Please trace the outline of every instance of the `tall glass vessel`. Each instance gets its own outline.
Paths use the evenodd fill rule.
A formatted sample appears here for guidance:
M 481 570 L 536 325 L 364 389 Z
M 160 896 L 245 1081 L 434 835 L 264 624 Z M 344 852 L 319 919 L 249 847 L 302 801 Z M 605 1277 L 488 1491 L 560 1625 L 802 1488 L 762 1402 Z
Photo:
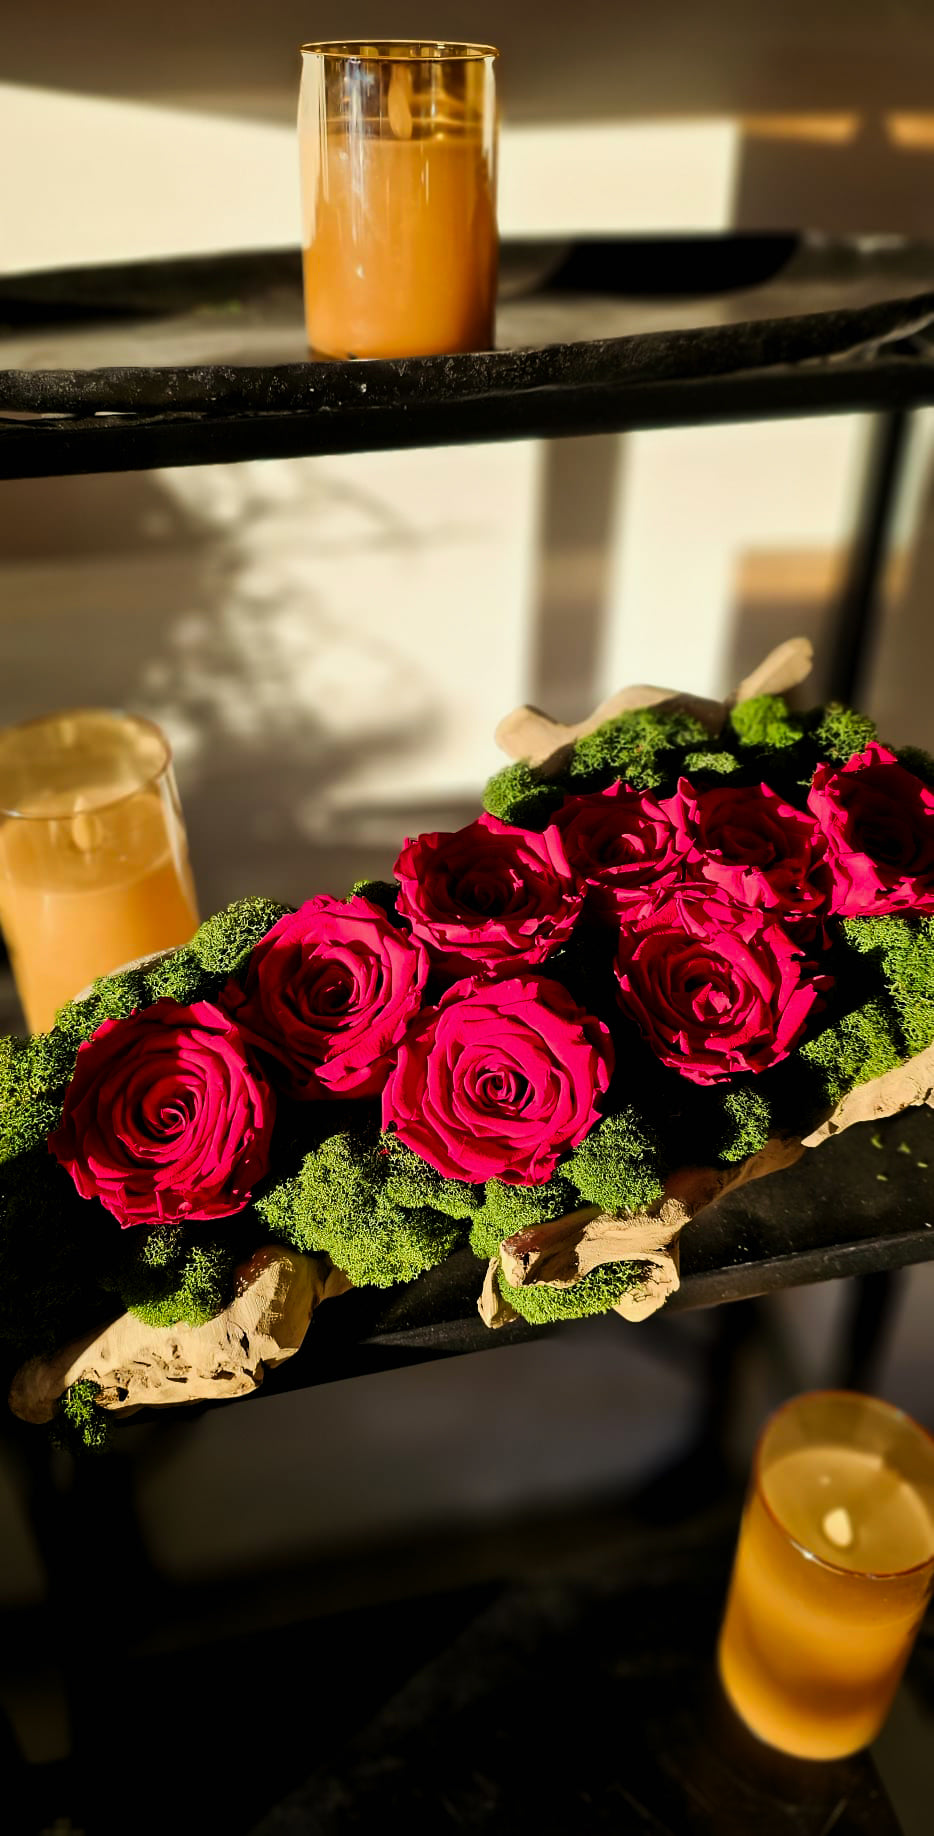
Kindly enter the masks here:
M 496 183 L 497 127 L 493 47 L 437 42 L 375 41 L 303 45 L 299 124 L 302 191 L 305 306 L 309 346 L 317 356 L 385 358 L 487 349 L 493 345 L 497 266 Z
M 792 1399 L 765 1425 L 756 1453 L 719 1646 L 720 1673 L 728 1695 L 746 1724 L 767 1743 L 802 1758 L 837 1758 L 872 1741 L 884 1722 L 934 1584 L 934 1441 L 898 1409 L 871 1397 L 847 1392 L 822 1392 Z
M 27 1023 L 33 1031 L 49 1029 L 58 1008 L 95 978 L 138 957 L 187 942 L 199 922 L 184 827 L 167 740 L 157 726 L 147 720 L 104 710 L 78 709 L 0 731 L 0 920 Z

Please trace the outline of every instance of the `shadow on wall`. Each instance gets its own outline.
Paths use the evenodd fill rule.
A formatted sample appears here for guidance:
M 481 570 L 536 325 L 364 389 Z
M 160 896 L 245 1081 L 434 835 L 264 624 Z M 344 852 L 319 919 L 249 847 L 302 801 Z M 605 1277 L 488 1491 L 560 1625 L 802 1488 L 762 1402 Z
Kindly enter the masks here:
M 931 232 L 930 198 L 934 171 L 934 115 L 882 115 L 841 112 L 822 116 L 761 117 L 744 120 L 738 148 L 731 217 L 735 229 L 753 231 L 781 229 L 832 230 L 837 236 L 895 233 L 929 237 Z
M 895 540 L 877 583 L 874 640 L 868 645 L 856 698 L 876 720 L 883 737 L 899 745 L 915 744 L 934 751 L 934 717 L 929 686 L 934 670 L 934 622 L 930 616 L 934 584 L 934 414 L 926 410 L 915 414 L 912 431 L 921 477 L 905 518 L 906 529 Z M 827 672 L 833 655 L 841 600 L 846 584 L 850 548 L 821 548 L 750 549 L 739 556 L 734 581 L 734 601 L 724 650 L 727 682 L 738 682 L 772 647 L 799 633 L 811 639 L 815 649 L 815 670 L 793 699 L 800 708 L 826 698 L 830 691 Z
M 4 667 L 0 687 L 0 724 L 78 702 L 131 707 L 161 722 L 173 742 L 203 911 L 257 889 L 295 902 L 315 891 L 344 892 L 355 879 L 388 873 L 407 828 L 456 826 L 474 813 L 454 797 L 417 808 L 368 799 L 367 789 L 413 746 L 431 746 L 435 722 L 430 679 L 420 676 L 390 620 L 379 637 L 361 630 L 339 606 L 332 617 L 311 575 L 329 549 L 343 553 L 354 530 L 354 560 L 368 543 L 384 554 L 419 540 L 376 496 L 349 492 L 342 483 L 245 466 L 178 475 L 133 474 L 55 480 L 55 516 L 47 527 L 47 481 L 10 483 L 0 495 L 0 535 L 9 610 L 0 622 Z
M 735 598 L 730 613 L 724 649 L 724 681 L 732 690 L 775 648 L 790 638 L 801 636 L 809 638 L 814 647 L 815 667 L 805 683 L 791 697 L 793 705 L 803 708 L 824 700 L 828 693 L 828 666 L 832 654 L 839 597 L 845 574 L 846 552 L 839 550 L 811 551 L 758 549 L 739 556 L 734 585 Z

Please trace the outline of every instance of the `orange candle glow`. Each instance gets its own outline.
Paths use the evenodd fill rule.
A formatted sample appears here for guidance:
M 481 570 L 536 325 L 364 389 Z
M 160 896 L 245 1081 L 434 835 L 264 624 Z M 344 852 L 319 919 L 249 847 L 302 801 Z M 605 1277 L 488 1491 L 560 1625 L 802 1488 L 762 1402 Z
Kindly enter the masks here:
M 772 1745 L 802 1758 L 836 1758 L 853 1752 L 873 1739 L 885 1720 L 934 1582 L 934 1442 L 904 1414 L 874 1399 L 841 1391 L 797 1398 L 774 1416 L 761 1437 L 743 1520 L 719 1649 L 720 1674 L 732 1703 L 751 1730 Z
M 489 348 L 493 342 L 497 260 L 495 205 L 496 128 L 492 49 L 481 47 L 390 42 L 373 45 L 304 46 L 299 128 L 304 221 L 303 256 L 307 332 L 312 353 L 329 357 L 400 357 Z
M 0 734 L 0 919 L 27 1023 L 32 1030 L 48 1029 L 58 1008 L 96 977 L 140 956 L 185 943 L 197 926 L 197 911 L 185 836 L 166 740 L 151 723 L 105 712 L 82 710 L 24 724 Z

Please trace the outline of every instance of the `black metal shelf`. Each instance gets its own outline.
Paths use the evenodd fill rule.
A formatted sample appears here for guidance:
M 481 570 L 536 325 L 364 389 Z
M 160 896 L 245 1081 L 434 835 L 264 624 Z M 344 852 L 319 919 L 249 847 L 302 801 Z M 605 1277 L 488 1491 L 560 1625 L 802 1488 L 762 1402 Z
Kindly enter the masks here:
M 568 244 L 508 243 L 504 246 L 496 351 L 362 364 L 306 362 L 298 252 L 276 251 L 6 277 L 0 287 L 0 477 L 36 476 L 565 435 L 861 410 L 899 409 L 934 401 L 934 245 L 782 236 L 585 240 Z
M 495 352 L 389 362 L 313 364 L 305 360 L 300 261 L 294 249 L 0 277 L 0 433 L 0 477 L 35 476 L 618 430 L 883 408 L 882 433 L 903 445 L 906 408 L 934 400 L 934 245 L 887 239 L 723 235 L 505 244 Z M 934 1256 L 934 1117 L 926 1110 L 891 1121 L 874 1138 L 906 1143 L 905 1155 L 875 1147 L 872 1130 L 858 1127 L 793 1168 L 717 1202 L 688 1227 L 682 1242 L 682 1285 L 667 1310 L 706 1306 L 832 1277 L 893 1270 Z M 521 1342 L 540 1330 L 521 1323 L 490 1332 L 476 1314 L 481 1267 L 466 1250 L 405 1289 L 357 1291 L 321 1309 L 301 1354 L 269 1379 L 269 1393 L 430 1358 Z M 897 471 L 894 461 L 869 478 L 867 527 L 874 540 L 840 612 L 840 650 L 850 672 L 867 622 Z

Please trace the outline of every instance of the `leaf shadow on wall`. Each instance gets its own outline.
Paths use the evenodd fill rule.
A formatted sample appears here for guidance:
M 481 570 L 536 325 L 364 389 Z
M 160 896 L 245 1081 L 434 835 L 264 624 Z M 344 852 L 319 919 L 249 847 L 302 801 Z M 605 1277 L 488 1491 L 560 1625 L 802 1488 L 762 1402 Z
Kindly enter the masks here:
M 242 466 L 156 474 L 143 473 L 14 482 L 0 492 L 0 723 L 13 722 L 63 706 L 106 705 L 147 713 L 171 736 L 203 911 L 254 890 L 295 902 L 315 891 L 344 892 L 355 879 L 387 873 L 407 831 L 457 825 L 476 812 L 454 798 L 400 809 L 378 795 L 385 765 L 430 746 L 439 722 L 429 674 L 412 658 L 418 647 L 400 618 L 386 619 L 376 640 L 334 590 L 335 571 L 370 545 L 385 552 L 419 539 L 373 497 L 275 467 Z

